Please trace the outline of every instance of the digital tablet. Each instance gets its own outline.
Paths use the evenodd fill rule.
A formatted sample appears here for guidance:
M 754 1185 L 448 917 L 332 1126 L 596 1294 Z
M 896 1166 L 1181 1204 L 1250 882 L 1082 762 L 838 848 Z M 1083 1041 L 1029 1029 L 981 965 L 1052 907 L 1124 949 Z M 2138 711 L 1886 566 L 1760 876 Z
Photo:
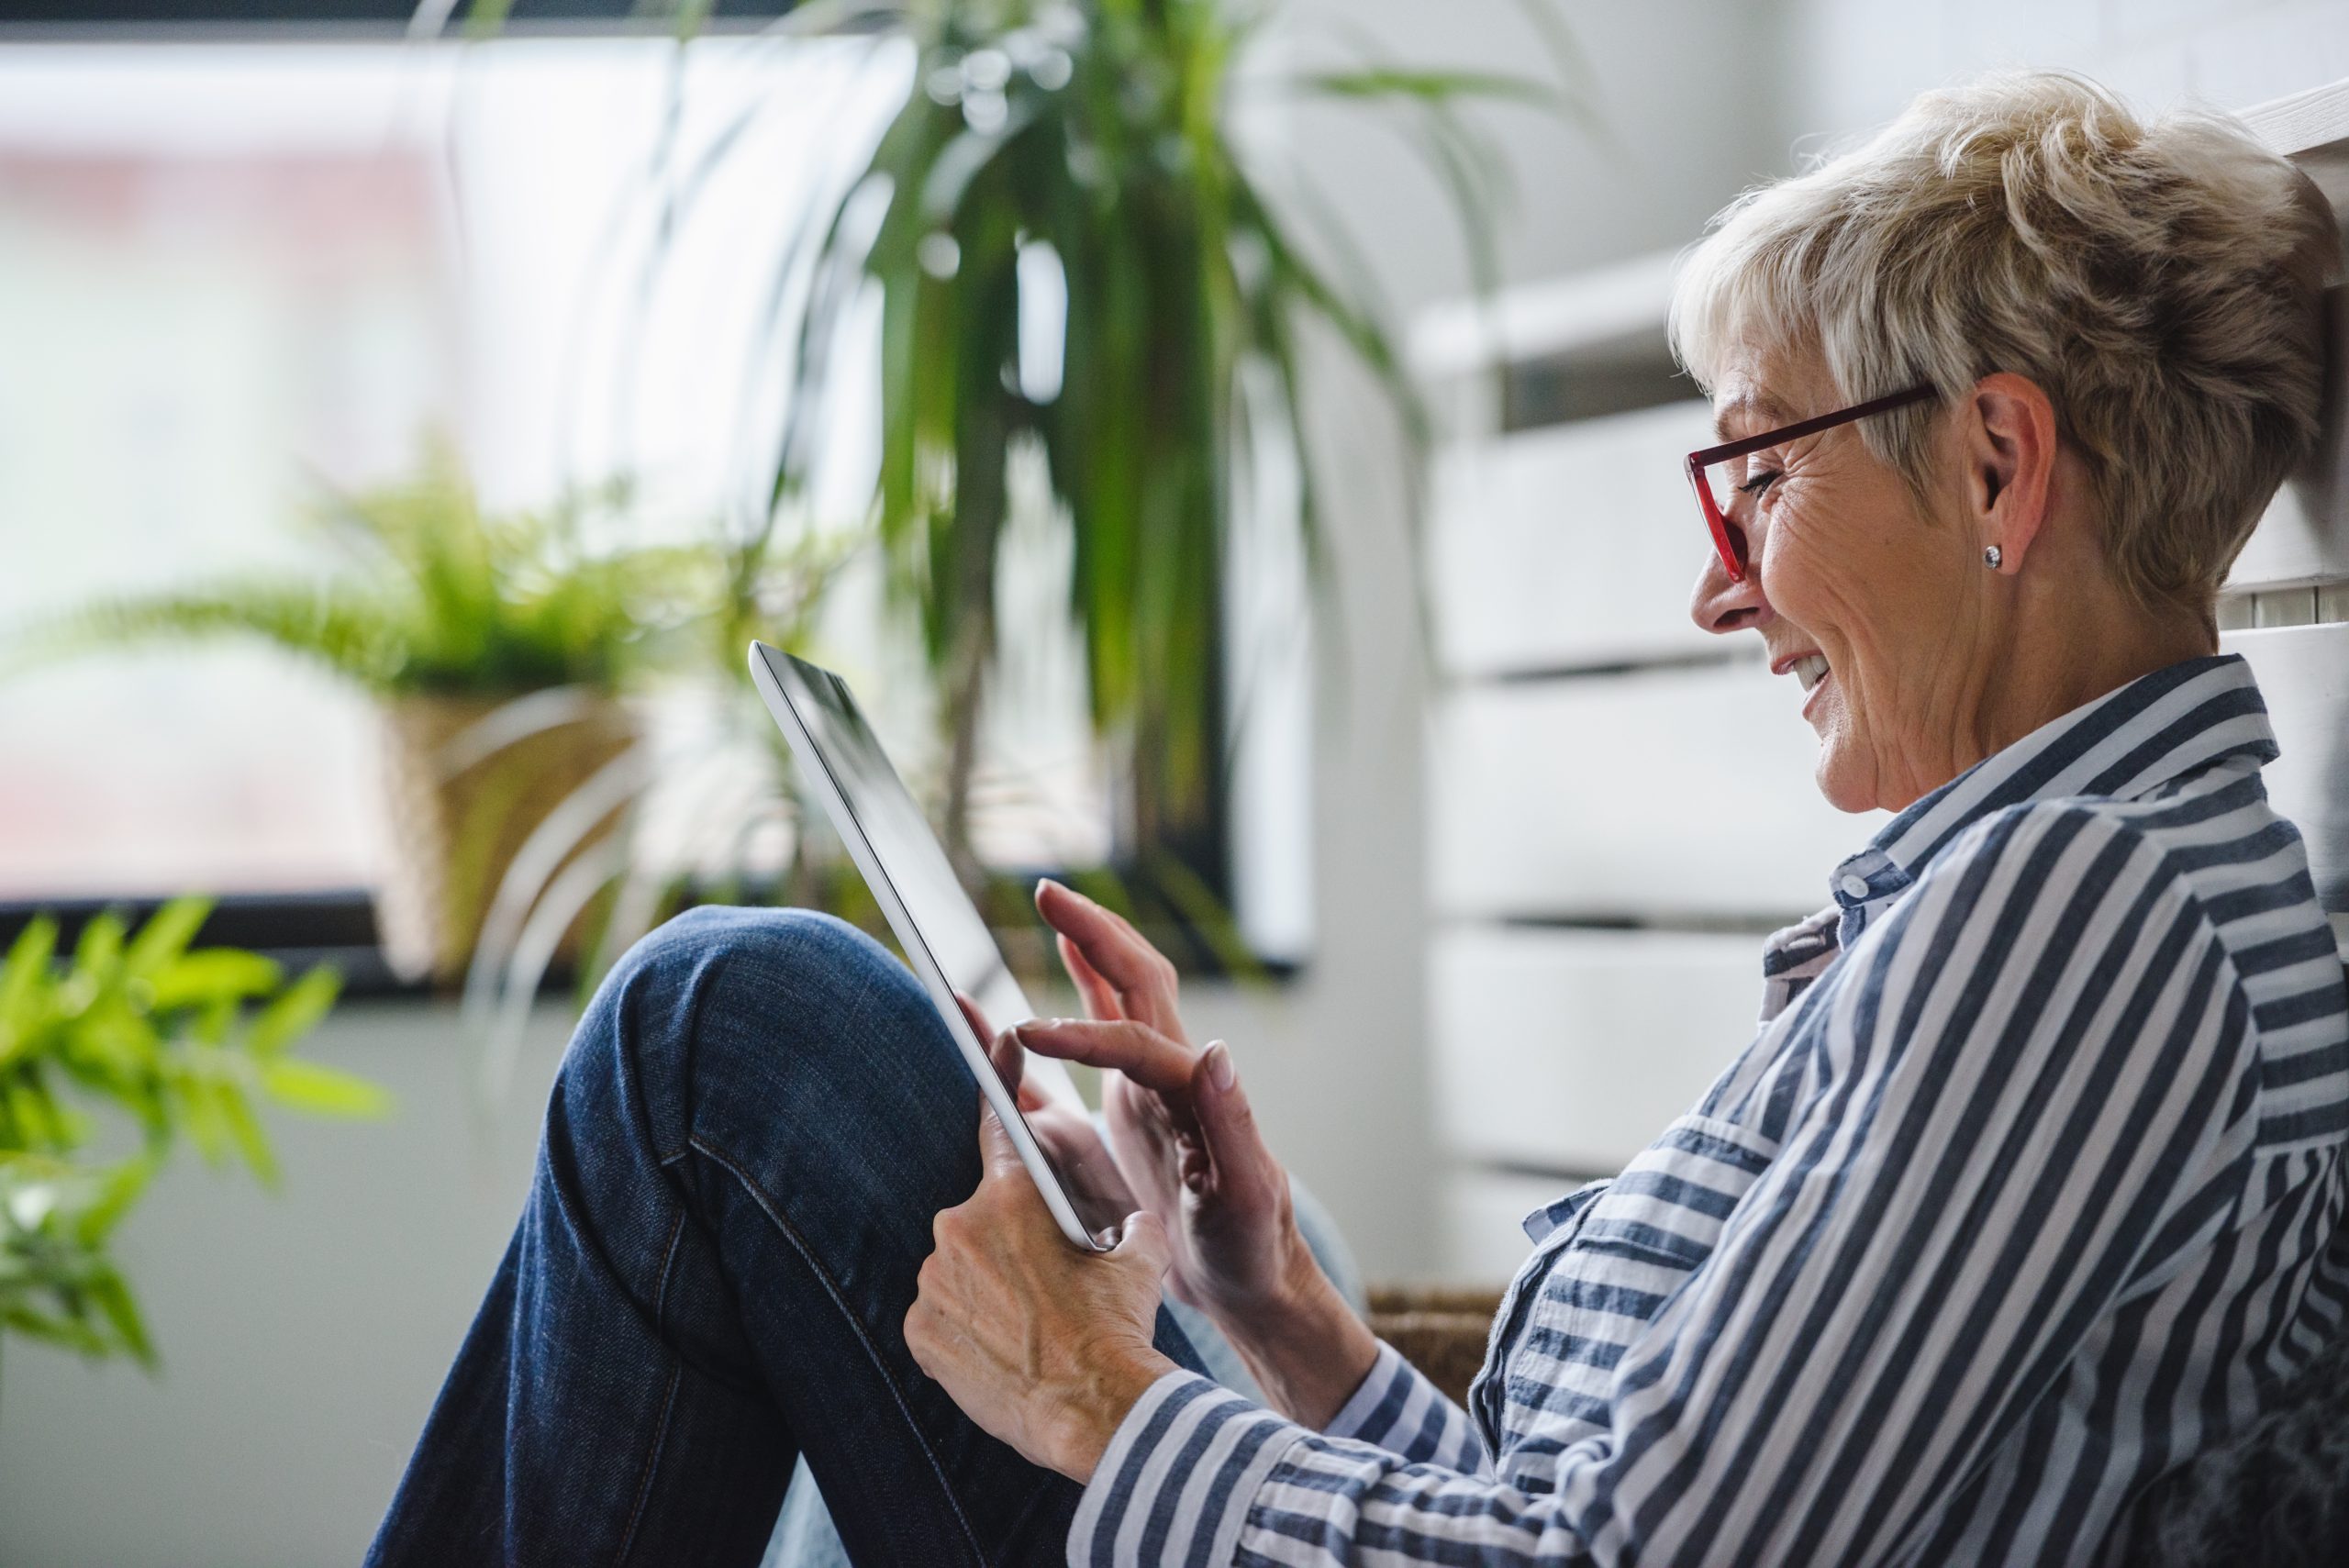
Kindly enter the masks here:
M 893 930 L 908 962 L 1067 1239 L 1085 1251 L 1106 1251 L 1095 1234 L 1126 1217 L 1082 1215 L 956 1000 L 957 991 L 972 998 L 993 1027 L 1001 1029 L 1035 1017 L 979 912 L 963 891 L 934 834 L 866 722 L 847 685 L 837 674 L 756 640 L 748 652 L 751 678 Z M 1081 1106 L 1066 1070 L 1057 1060 L 1030 1054 L 1024 1071 L 1028 1081 L 1051 1098 Z

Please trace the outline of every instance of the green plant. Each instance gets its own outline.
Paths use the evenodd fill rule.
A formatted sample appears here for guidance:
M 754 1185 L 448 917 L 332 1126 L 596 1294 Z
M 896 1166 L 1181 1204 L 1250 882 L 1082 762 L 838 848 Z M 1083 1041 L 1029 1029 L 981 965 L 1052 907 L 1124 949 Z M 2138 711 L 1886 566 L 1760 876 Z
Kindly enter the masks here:
M 191 590 L 100 601 L 32 630 L 26 645 L 39 658 L 132 642 L 254 636 L 343 675 L 375 695 L 509 695 L 563 685 L 608 694 L 714 599 L 723 576 L 716 556 L 701 545 L 596 549 L 594 524 L 626 505 L 627 487 L 616 484 L 567 499 L 545 512 L 486 516 L 453 449 L 434 440 L 411 479 L 356 495 L 328 496 L 321 518 L 351 569 L 322 579 L 284 574 L 259 575 Z
M 1322 211 L 1302 182 L 1287 204 L 1268 197 L 1232 129 L 1243 87 L 1403 109 L 1406 137 L 1444 181 L 1480 287 L 1495 281 L 1492 216 L 1502 196 L 1501 161 L 1462 106 L 1499 100 L 1571 116 L 1571 90 L 1536 77 L 1401 67 L 1377 60 L 1341 69 L 1242 68 L 1275 6 L 1202 0 L 919 0 L 807 7 L 785 24 L 809 32 L 882 30 L 917 46 L 913 88 L 864 170 L 783 263 L 807 272 L 795 333 L 796 378 L 772 483 L 779 504 L 806 484 L 825 443 L 818 439 L 850 302 L 867 285 L 881 295 L 881 457 L 873 503 L 896 596 L 914 608 L 943 702 L 950 741 L 944 828 L 950 850 L 963 859 L 979 711 L 996 637 L 997 580 L 1020 447 L 1041 452 L 1047 504 L 1073 530 L 1067 610 L 1082 634 L 1094 724 L 1130 756 L 1139 847 L 1170 851 L 1214 881 L 1211 780 L 1221 761 L 1221 570 L 1236 489 L 1251 467 L 1276 458 L 1300 479 L 1296 528 L 1317 584 L 1327 586 L 1320 492 L 1306 446 L 1305 333 L 1318 324 L 1374 375 L 1400 420 L 1413 490 L 1428 423 L 1360 261 L 1334 224 L 1319 236 L 1345 267 L 1341 282 L 1299 242 L 1290 214 Z M 1041 379 L 1022 364 L 1021 313 L 1040 309 L 1037 273 L 1056 277 L 1063 301 L 1058 376 Z M 1526 0 L 1563 83 L 1578 71 L 1569 41 L 1542 0 Z
M 266 1186 L 275 1186 L 279 1171 L 255 1105 L 264 1099 L 309 1113 L 340 1117 L 378 1117 L 390 1101 L 373 1084 L 296 1056 L 293 1050 L 335 1004 L 340 982 L 333 970 L 317 967 L 288 984 L 274 962 L 240 950 L 189 948 L 211 906 L 185 897 L 164 906 L 134 935 L 111 913 L 88 921 L 69 960 L 56 957 L 57 924 L 44 917 L 30 921 L 0 964 L 0 1329 L 62 1345 L 93 1357 L 128 1356 L 152 1368 L 157 1355 L 129 1285 L 109 1251 L 114 1230 L 183 1136 L 214 1166 L 239 1161 Z M 92 1153 L 97 1106 L 117 1112 L 133 1146 L 109 1159 Z

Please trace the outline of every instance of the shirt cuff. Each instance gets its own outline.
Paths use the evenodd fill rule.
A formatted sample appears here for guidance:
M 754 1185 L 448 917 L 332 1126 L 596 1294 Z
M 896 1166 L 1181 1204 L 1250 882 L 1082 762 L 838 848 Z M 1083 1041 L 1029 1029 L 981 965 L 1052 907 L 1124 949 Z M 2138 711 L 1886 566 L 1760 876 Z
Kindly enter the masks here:
M 1309 1433 L 1198 1374 L 1177 1369 L 1152 1384 L 1122 1420 L 1084 1491 L 1068 1537 L 1067 1560 L 1072 1568 L 1132 1568 L 1170 1562 L 1229 1564 L 1257 1492 L 1285 1453 Z
M 1324 1429 L 1326 1436 L 1368 1442 L 1411 1463 L 1431 1463 L 1472 1473 L 1477 1468 L 1478 1442 L 1467 1416 L 1392 1346 L 1381 1340 L 1377 1359 L 1358 1388 Z

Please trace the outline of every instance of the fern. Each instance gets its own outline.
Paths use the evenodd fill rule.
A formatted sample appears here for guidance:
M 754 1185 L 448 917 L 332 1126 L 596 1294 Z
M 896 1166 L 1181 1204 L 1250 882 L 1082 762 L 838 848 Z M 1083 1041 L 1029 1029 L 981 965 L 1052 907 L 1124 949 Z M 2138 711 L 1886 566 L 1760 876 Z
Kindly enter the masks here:
M 17 638 L 7 664 L 17 668 L 112 648 L 165 642 L 256 639 L 317 664 L 381 696 L 408 694 L 506 695 L 567 684 L 609 693 L 651 661 L 722 591 L 724 570 L 717 552 L 703 546 L 663 546 L 598 551 L 586 546 L 582 525 L 591 514 L 620 510 L 629 498 L 622 484 L 567 498 L 547 512 L 484 517 L 471 482 L 446 443 L 431 442 L 412 478 L 364 493 L 328 496 L 320 518 L 345 565 L 324 578 L 248 576 L 155 595 L 106 597 L 28 628 Z

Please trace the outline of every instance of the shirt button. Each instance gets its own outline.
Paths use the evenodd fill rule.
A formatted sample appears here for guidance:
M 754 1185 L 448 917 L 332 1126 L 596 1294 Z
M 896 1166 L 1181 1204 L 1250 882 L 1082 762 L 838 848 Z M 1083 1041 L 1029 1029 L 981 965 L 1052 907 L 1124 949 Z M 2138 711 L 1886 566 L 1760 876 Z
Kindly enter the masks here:
M 1849 874 L 1842 879 L 1841 885 L 1843 892 L 1852 898 L 1865 899 L 1872 890 L 1865 878 L 1856 874 Z

